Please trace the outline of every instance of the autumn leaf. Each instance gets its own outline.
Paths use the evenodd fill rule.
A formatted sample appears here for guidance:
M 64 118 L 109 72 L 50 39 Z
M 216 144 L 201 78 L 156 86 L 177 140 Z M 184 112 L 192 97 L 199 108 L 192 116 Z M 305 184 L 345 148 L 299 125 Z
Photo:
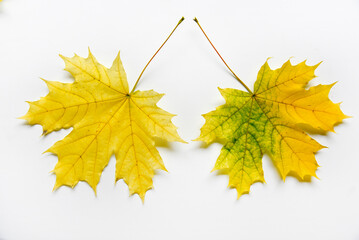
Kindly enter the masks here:
M 229 174 L 229 186 L 237 189 L 238 198 L 243 194 L 248 193 L 252 184 L 256 182 L 264 182 L 262 163 L 263 154 L 269 154 L 284 181 L 288 174 L 293 174 L 302 179 L 307 176 L 316 176 L 317 163 L 314 154 L 324 147 L 308 135 L 304 130 L 313 129 L 326 132 L 334 131 L 333 127 L 347 117 L 341 111 L 338 104 L 333 103 L 328 97 L 329 91 L 333 85 L 319 85 L 306 89 L 308 82 L 315 77 L 314 72 L 318 65 L 309 66 L 304 62 L 294 66 L 288 60 L 280 69 L 271 70 L 267 62 L 261 67 L 255 83 L 253 92 L 239 79 L 229 67 L 233 74 L 246 88 L 247 92 L 235 89 L 219 89 L 226 103 L 210 113 L 204 114 L 206 121 L 201 130 L 200 138 L 195 139 L 209 144 L 218 139 L 224 140 L 224 145 L 213 170 L 221 170 Z
M 146 191 L 152 188 L 152 180 L 155 169 L 167 171 L 155 145 L 155 138 L 171 141 L 183 142 L 171 120 L 174 115 L 163 110 L 156 105 L 163 95 L 152 90 L 148 91 L 134 91 L 135 87 L 130 93 L 125 72 L 119 54 L 114 61 L 112 67 L 109 69 L 99 63 L 89 50 L 88 58 L 83 58 L 76 55 L 71 58 L 61 56 L 65 62 L 67 71 L 71 73 L 74 78 L 74 83 L 65 83 L 49 81 L 45 81 L 49 89 L 49 94 L 36 102 L 29 102 L 30 108 L 27 114 L 22 118 L 27 120 L 29 124 L 41 124 L 45 135 L 55 131 L 72 127 L 72 131 L 63 140 L 56 142 L 48 151 L 58 156 L 58 162 L 53 171 L 56 175 L 55 190 L 63 185 L 74 187 L 80 181 L 86 181 L 96 193 L 96 188 L 103 170 L 108 163 L 111 156 L 115 153 L 116 159 L 116 180 L 123 179 L 129 186 L 130 194 L 138 194 L 143 201 Z M 165 42 L 167 41 L 178 25 L 177 25 Z

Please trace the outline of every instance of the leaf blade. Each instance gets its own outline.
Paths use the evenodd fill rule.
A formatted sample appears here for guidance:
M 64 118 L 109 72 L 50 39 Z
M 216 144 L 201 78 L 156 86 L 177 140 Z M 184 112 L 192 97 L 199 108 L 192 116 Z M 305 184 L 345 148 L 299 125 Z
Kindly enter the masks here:
M 324 147 L 313 139 L 305 132 L 308 126 L 319 131 L 333 131 L 335 125 L 343 121 L 347 116 L 342 113 L 338 104 L 333 103 L 328 96 L 329 92 L 334 84 L 328 85 L 320 85 L 305 89 L 307 83 L 315 77 L 314 72 L 319 65 L 309 66 L 304 62 L 294 65 L 288 60 L 281 68 L 272 70 L 266 61 L 259 71 L 254 87 L 253 94 L 247 93 L 234 89 L 219 90 L 226 101 L 214 111 L 203 115 L 206 121 L 201 130 L 200 138 L 195 139 L 209 143 L 219 139 L 224 139 L 224 145 L 213 170 L 224 170 L 229 176 L 229 186 L 236 188 L 239 197 L 243 194 L 248 193 L 251 185 L 256 182 L 264 182 L 262 163 L 263 154 L 268 154 L 284 180 L 288 174 L 295 174 L 299 179 L 303 179 L 307 176 L 316 176 L 317 163 L 314 154 Z M 247 101 L 242 100 L 245 95 Z
M 168 141 L 178 141 L 183 142 L 171 120 L 174 115 L 163 110 L 156 105 L 163 95 L 152 91 L 137 91 L 133 94 L 129 92 L 126 76 L 119 54 L 114 61 L 112 67 L 108 69 L 99 63 L 89 50 L 89 55 L 86 59 L 76 55 L 72 58 L 63 57 L 66 65 L 66 70 L 72 74 L 75 80 L 73 83 L 63 83 L 46 81 L 50 93 L 38 101 L 30 102 L 30 108 L 28 112 L 23 118 L 30 124 L 41 124 L 46 134 L 59 129 L 73 127 L 72 131 L 62 140 L 58 141 L 48 151 L 58 156 L 58 162 L 53 171 L 56 176 L 55 190 L 64 185 L 74 188 L 80 180 L 87 182 L 95 192 L 103 170 L 107 165 L 112 154 L 116 155 L 116 180 L 123 179 L 129 185 L 130 194 L 138 194 L 143 201 L 146 191 L 152 188 L 152 180 L 155 169 L 166 170 L 162 159 L 155 146 L 154 137 L 158 137 Z

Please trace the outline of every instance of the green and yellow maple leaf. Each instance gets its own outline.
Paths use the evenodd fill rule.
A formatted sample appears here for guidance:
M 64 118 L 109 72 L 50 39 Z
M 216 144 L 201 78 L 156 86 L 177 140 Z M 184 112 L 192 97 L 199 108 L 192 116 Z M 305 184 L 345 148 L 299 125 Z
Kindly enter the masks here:
M 29 102 L 30 108 L 28 112 L 23 118 L 31 125 L 38 124 L 42 125 L 44 133 L 48 134 L 59 129 L 73 128 L 70 134 L 46 151 L 58 155 L 58 162 L 53 171 L 56 175 L 55 189 L 63 185 L 74 187 L 80 181 L 86 181 L 95 191 L 103 170 L 108 163 L 111 156 L 115 153 L 116 159 L 116 180 L 123 179 L 128 185 L 131 194 L 137 193 L 143 200 L 147 190 L 152 188 L 152 179 L 155 169 L 167 170 L 155 146 L 154 136 L 169 141 L 176 141 L 183 142 L 171 120 L 174 115 L 163 110 L 156 105 L 163 95 L 152 90 L 130 92 L 125 72 L 119 54 L 114 61 L 112 67 L 109 69 L 99 63 L 89 50 L 89 55 L 86 59 L 76 55 L 71 58 L 61 56 L 65 62 L 67 71 L 71 73 L 74 78 L 74 83 L 65 83 L 49 81 L 45 81 L 49 89 L 48 95 L 35 102 Z
M 283 180 L 289 174 L 297 175 L 301 180 L 306 176 L 316 176 L 317 163 L 314 154 L 324 147 L 304 132 L 308 127 L 323 131 L 333 131 L 333 127 L 347 117 L 341 111 L 339 105 L 329 100 L 328 95 L 332 85 L 319 85 L 306 89 L 307 83 L 315 77 L 314 72 L 318 65 L 309 66 L 304 62 L 294 66 L 288 60 L 280 69 L 271 70 L 267 61 L 261 68 L 254 86 L 254 91 L 245 92 L 235 89 L 219 89 L 226 103 L 210 113 L 204 114 L 206 121 L 197 140 L 203 141 L 209 144 L 218 139 L 224 140 L 224 145 L 213 170 L 224 170 L 229 176 L 229 186 L 237 189 L 238 198 L 243 194 L 248 193 L 252 184 L 256 182 L 264 182 L 262 163 L 263 154 L 268 154 L 273 161 Z

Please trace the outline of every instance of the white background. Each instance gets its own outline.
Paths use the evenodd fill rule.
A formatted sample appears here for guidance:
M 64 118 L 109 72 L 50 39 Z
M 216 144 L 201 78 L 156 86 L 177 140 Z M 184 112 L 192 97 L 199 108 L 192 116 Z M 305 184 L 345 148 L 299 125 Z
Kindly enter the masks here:
M 0 240 L 33 239 L 39 240 L 56 239 L 251 239 L 359 239 L 359 161 L 358 156 L 359 104 L 359 1 L 267 0 L 200 1 L 188 0 L 175 1 L 165 0 L 122 1 L 112 0 L 4 0 L 0 5 L 0 234 Z M 70 132 L 66 129 L 41 138 L 41 126 L 28 126 L 16 118 L 25 114 L 28 109 L 25 100 L 34 101 L 48 92 L 40 77 L 50 80 L 71 81 L 70 75 L 62 70 L 65 64 L 57 55 L 73 56 L 74 52 L 86 58 L 88 46 L 101 64 L 110 67 L 119 49 L 131 86 L 146 63 L 182 16 L 187 18 L 146 71 L 138 87 L 141 91 L 152 89 L 166 94 L 158 105 L 166 110 L 179 115 L 172 120 L 179 128 L 179 133 L 189 144 L 173 143 L 158 148 L 169 172 L 158 172 L 154 178 L 154 189 L 147 192 L 144 205 L 137 195 L 129 196 L 128 187 L 120 180 L 115 186 L 115 158 L 111 159 L 104 171 L 97 189 L 97 198 L 89 186 L 81 181 L 74 189 L 63 187 L 52 193 L 55 176 L 49 173 L 57 162 L 57 157 L 41 153 Z M 333 102 L 341 102 L 344 113 L 355 117 L 347 120 L 326 136 L 314 136 L 320 143 L 329 147 L 320 151 L 315 157 L 321 166 L 317 172 L 318 178 L 308 182 L 301 182 L 290 176 L 284 183 L 268 157 L 264 157 L 263 164 L 266 184 L 253 184 L 250 195 L 244 195 L 238 201 L 236 190 L 227 188 L 228 176 L 210 173 L 222 145 L 215 143 L 206 148 L 199 142 L 193 142 L 205 120 L 200 116 L 225 102 L 217 91 L 217 86 L 243 89 L 229 73 L 192 20 L 196 16 L 219 51 L 242 80 L 252 87 L 259 69 L 268 57 L 272 57 L 269 63 L 272 68 L 279 68 L 290 56 L 295 64 L 307 58 L 310 65 L 323 61 L 316 73 L 319 77 L 312 82 L 326 84 L 338 81 L 330 95 Z

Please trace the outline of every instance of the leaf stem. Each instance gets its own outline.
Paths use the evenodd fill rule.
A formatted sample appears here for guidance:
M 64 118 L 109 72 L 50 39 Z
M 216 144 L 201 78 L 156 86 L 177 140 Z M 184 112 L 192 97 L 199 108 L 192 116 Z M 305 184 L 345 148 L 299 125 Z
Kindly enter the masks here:
M 197 18 L 192 19 L 195 21 L 201 30 L 203 34 L 204 34 L 208 41 L 211 45 L 220 58 L 229 70 L 232 73 L 236 80 L 238 80 L 241 84 L 249 93 L 253 94 L 253 93 L 248 87 L 235 73 L 228 65 L 217 50 L 210 40 L 209 38 L 199 23 L 199 20 L 198 22 Z
M 179 21 L 175 27 L 163 43 L 151 58 L 145 66 L 139 76 L 133 88 L 130 93 L 130 94 L 133 93 L 136 88 L 137 85 L 140 79 L 147 67 L 153 59 L 165 44 L 171 36 L 175 31 L 179 25 L 183 22 L 185 18 L 183 16 Z

